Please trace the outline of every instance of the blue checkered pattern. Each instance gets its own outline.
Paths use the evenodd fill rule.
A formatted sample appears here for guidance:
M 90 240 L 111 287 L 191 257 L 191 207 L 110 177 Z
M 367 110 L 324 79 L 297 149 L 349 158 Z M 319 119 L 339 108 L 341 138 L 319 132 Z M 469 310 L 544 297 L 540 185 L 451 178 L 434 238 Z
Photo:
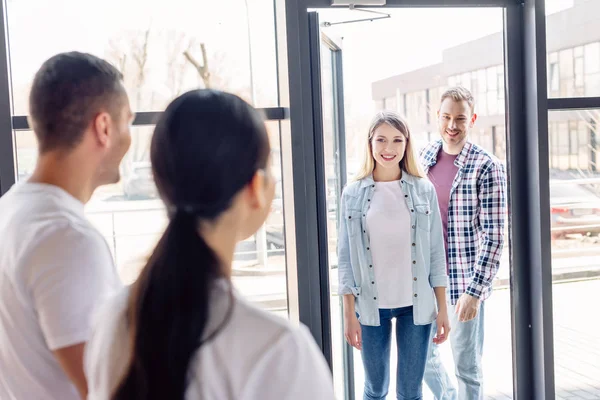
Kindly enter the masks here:
M 504 242 L 504 228 L 506 216 L 506 173 L 502 163 L 477 145 L 467 142 L 455 161 L 458 171 L 452 186 L 448 211 L 448 263 L 449 291 L 451 303 L 455 304 L 459 297 L 465 292 L 482 300 L 487 299 L 491 293 L 492 283 L 498 270 Z M 420 153 L 421 162 L 426 171 L 436 164 L 438 153 L 442 146 L 442 141 L 438 140 L 427 145 Z

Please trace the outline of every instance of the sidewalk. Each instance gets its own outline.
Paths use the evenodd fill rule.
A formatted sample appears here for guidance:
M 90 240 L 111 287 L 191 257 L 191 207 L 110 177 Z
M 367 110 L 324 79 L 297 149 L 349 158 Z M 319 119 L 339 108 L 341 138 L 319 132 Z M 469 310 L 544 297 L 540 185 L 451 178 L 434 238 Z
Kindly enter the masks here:
M 285 255 L 269 256 L 269 263 L 267 268 L 257 265 L 255 261 L 236 262 L 233 271 L 233 280 L 240 291 L 254 301 L 271 310 L 282 310 L 287 308 L 287 286 L 285 264 Z M 552 267 L 552 274 L 554 283 L 600 277 L 600 246 L 580 249 L 557 250 L 553 252 Z M 502 259 L 500 268 L 494 283 L 494 290 L 509 288 L 510 271 L 508 253 L 505 253 Z M 337 265 L 330 270 L 330 289 L 333 296 L 337 295 Z M 331 261 L 337 263 L 333 256 Z

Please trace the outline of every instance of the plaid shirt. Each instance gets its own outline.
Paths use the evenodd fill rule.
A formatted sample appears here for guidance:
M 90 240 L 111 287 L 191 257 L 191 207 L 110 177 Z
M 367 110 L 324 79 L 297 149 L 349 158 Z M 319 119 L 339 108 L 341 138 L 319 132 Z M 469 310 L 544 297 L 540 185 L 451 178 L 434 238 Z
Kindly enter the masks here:
M 483 301 L 491 295 L 492 283 L 498 270 L 504 242 L 504 228 L 506 212 L 506 177 L 504 166 L 493 156 L 477 145 L 467 142 L 455 161 L 458 171 L 452 185 L 448 208 L 448 268 L 450 296 L 451 304 L 455 304 L 459 297 L 465 292 Z M 421 162 L 427 172 L 437 161 L 437 156 L 442 146 L 442 141 L 438 140 L 427 145 L 420 153 Z

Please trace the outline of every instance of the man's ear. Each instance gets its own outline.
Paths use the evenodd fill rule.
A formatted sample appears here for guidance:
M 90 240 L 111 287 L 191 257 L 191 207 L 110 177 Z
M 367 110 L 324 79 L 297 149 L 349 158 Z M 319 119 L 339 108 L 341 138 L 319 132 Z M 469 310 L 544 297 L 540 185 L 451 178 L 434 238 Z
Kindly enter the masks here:
M 472 128 L 473 127 L 475 123 L 477 118 L 477 114 L 475 112 L 472 116 L 470 123 L 470 128 Z
M 109 113 L 105 112 L 100 112 L 102 113 L 97 114 L 92 123 L 93 132 L 98 143 L 103 147 L 109 147 L 111 138 L 110 132 L 112 123 L 112 119 Z

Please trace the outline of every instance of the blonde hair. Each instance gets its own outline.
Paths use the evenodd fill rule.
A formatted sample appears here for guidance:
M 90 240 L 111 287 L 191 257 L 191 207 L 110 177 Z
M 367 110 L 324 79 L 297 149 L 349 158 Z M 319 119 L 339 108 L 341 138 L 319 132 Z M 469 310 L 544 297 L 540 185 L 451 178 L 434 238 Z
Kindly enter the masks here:
M 372 174 L 375 168 L 375 161 L 372 154 L 372 140 L 375 130 L 383 124 L 387 124 L 401 132 L 406 139 L 406 144 L 404 156 L 399 163 L 401 169 L 411 175 L 417 177 L 423 177 L 425 176 L 419 164 L 416 159 L 408 126 L 405 120 L 398 113 L 387 110 L 378 112 L 373 119 L 368 132 L 368 142 L 365 151 L 364 159 L 362 165 L 354 179 L 355 180 L 361 180 Z
M 456 102 L 466 101 L 469 104 L 472 115 L 474 112 L 475 101 L 472 94 L 469 90 L 465 88 L 460 86 L 455 86 L 457 87 L 452 87 L 446 90 L 442 95 L 440 101 L 440 107 L 445 99 L 449 98 Z

